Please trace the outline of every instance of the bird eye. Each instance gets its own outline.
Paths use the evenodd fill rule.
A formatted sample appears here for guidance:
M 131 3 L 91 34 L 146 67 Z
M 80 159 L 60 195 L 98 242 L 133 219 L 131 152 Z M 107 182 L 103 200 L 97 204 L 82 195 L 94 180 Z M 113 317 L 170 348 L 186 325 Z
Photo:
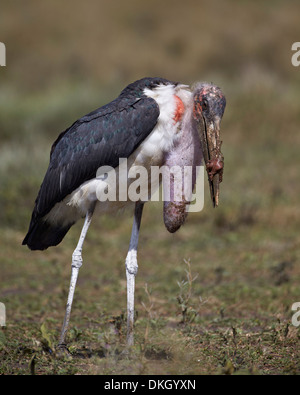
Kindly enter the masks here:
M 205 97 L 202 101 L 202 108 L 203 110 L 207 109 L 208 106 L 208 102 L 206 98 Z

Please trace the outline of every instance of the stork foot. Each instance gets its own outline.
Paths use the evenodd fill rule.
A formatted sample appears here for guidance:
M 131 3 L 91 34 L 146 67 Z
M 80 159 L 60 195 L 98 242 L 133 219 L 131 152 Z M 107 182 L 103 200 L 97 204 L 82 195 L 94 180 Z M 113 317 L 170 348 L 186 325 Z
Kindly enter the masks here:
M 129 249 L 126 259 L 126 266 L 127 288 L 127 346 L 129 347 L 133 346 L 134 342 L 134 301 L 135 281 L 135 277 L 138 271 L 137 252 L 139 232 L 144 202 L 137 202 L 135 207 L 135 211 L 134 220 L 133 224 Z
M 74 296 L 79 270 L 82 265 L 82 246 L 92 219 L 93 212 L 95 207 L 95 205 L 87 212 L 85 220 L 78 243 L 72 255 L 71 276 L 70 284 L 65 316 L 62 329 L 58 348 L 64 350 L 68 350 L 65 343 L 66 334 L 68 329 L 71 311 Z
M 71 359 L 72 359 L 71 353 L 70 352 L 66 345 L 67 344 L 58 344 L 56 351 L 56 356 L 60 359 L 66 358 Z

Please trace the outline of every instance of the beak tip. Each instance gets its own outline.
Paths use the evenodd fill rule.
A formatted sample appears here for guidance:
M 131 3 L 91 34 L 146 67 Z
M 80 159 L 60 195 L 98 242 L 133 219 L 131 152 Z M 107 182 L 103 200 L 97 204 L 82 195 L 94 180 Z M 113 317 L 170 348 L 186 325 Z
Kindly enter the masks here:
M 213 201 L 213 208 L 217 208 L 218 207 L 218 203 L 217 199 L 214 198 Z

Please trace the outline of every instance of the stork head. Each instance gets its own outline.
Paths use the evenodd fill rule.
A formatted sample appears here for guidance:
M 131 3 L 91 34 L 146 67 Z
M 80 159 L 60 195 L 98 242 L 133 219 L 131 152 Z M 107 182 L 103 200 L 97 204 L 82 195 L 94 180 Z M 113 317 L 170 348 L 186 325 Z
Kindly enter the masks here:
M 222 180 L 224 162 L 224 158 L 221 152 L 220 128 L 220 124 L 226 105 L 226 99 L 220 88 L 212 84 L 204 83 L 198 83 L 193 88 L 193 115 L 200 138 L 204 159 L 206 166 L 212 201 L 214 207 L 218 206 L 219 198 L 219 185 Z

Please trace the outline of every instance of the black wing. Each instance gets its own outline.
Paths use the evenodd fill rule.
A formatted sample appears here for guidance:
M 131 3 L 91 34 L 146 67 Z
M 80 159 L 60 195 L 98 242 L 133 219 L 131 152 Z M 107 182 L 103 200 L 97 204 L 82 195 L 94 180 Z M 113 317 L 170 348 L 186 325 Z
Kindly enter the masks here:
M 153 99 L 145 97 L 124 97 L 120 96 L 116 100 L 94 111 L 80 119 L 58 137 L 52 147 L 50 157 L 50 163 L 36 201 L 32 219 L 40 218 L 46 215 L 56 203 L 62 200 L 83 183 L 95 177 L 98 167 L 105 165 L 115 167 L 119 165 L 119 158 L 128 158 L 140 144 L 150 133 L 156 125 L 159 114 L 159 107 Z

